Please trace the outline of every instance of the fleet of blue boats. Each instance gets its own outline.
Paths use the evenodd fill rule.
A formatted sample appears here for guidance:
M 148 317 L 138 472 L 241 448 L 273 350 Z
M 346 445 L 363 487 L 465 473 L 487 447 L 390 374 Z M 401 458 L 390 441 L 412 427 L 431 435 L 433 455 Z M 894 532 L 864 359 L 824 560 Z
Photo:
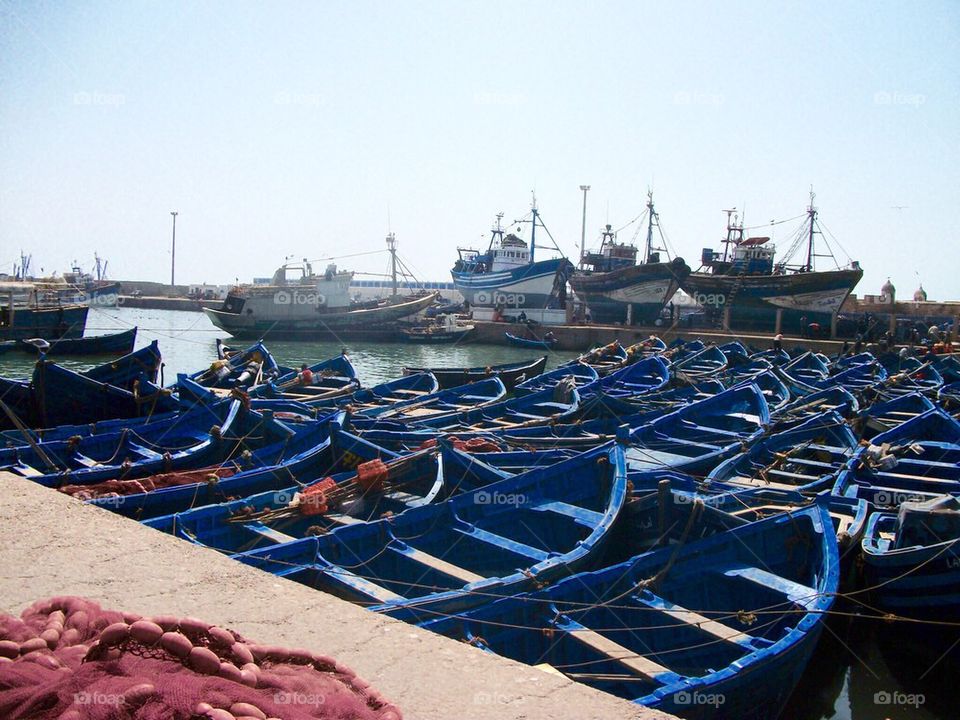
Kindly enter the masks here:
M 960 366 L 951 357 L 855 354 L 832 358 L 812 351 L 754 350 L 740 343 L 664 342 L 655 336 L 632 347 L 611 343 L 548 371 L 545 357 L 511 365 L 470 368 L 406 368 L 398 379 L 366 388 L 346 353 L 299 369 L 282 367 L 261 341 L 242 351 L 223 348 L 210 366 L 165 385 L 156 343 L 80 374 L 41 354 L 30 379 L 0 379 L 0 468 L 261 569 L 453 638 L 635 702 L 691 718 L 776 718 L 782 713 L 840 597 L 866 616 L 904 623 L 960 621 Z

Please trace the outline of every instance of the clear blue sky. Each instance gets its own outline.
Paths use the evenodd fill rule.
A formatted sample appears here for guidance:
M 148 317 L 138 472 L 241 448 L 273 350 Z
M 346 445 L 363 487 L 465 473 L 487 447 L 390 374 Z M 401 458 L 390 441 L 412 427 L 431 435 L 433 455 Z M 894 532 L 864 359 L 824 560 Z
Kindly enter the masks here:
M 770 3 L 510 2 L 194 2 L 53 3 L 0 1 L 0 267 L 7 272 L 21 249 L 33 254 L 36 267 L 64 270 L 74 258 L 90 265 L 94 250 L 109 259 L 112 277 L 163 280 L 169 278 L 170 210 L 179 210 L 177 280 L 223 282 L 269 274 L 289 254 L 313 258 L 382 248 L 389 217 L 403 256 L 427 279 L 447 279 L 458 245 L 482 242 L 497 211 L 512 219 L 525 213 L 534 187 L 543 216 L 560 245 L 572 256 L 580 236 L 581 184 L 589 184 L 588 239 L 608 220 L 620 226 L 642 211 L 649 184 L 673 246 L 696 268 L 701 250 L 723 236 L 723 207 L 745 206 L 748 226 L 803 213 L 811 183 L 825 224 L 866 271 L 858 292 L 876 293 L 889 274 L 902 296 L 915 290 L 918 272 L 932 299 L 960 298 L 957 204 L 960 194 L 960 8 L 957 2 Z M 378 256 L 340 262 L 357 270 L 384 271 L 387 259 Z M 784 242 L 788 226 L 778 226 L 773 237 Z

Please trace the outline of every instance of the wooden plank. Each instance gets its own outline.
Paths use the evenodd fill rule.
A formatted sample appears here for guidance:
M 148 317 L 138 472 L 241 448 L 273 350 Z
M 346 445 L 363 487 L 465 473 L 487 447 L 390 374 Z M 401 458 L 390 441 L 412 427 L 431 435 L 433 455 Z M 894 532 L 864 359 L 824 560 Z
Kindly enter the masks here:
M 457 579 L 466 584 L 483 581 L 486 578 L 434 556 L 421 550 L 411 547 L 401 551 L 407 557 L 432 569 Z
M 747 643 L 751 641 L 751 636 L 743 632 L 727 626 L 715 620 L 710 619 L 693 611 L 667 603 L 661 610 L 665 614 L 686 624 L 695 626 L 707 633 L 721 640 L 737 644 Z
M 247 530 L 279 544 L 296 540 L 297 538 L 278 531 L 263 524 L 263 523 L 256 522 L 244 524 L 243 527 Z
M 576 628 L 568 631 L 570 636 L 580 642 L 601 654 L 629 668 L 634 672 L 652 681 L 658 675 L 671 672 L 669 669 L 650 660 L 598 633 L 587 628 Z

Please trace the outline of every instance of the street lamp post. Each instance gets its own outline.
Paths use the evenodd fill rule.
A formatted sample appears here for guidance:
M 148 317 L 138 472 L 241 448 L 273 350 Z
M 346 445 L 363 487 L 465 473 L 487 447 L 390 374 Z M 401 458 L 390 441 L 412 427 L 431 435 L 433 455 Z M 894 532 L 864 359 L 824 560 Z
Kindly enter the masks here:
M 173 219 L 172 241 L 171 258 L 171 279 L 170 283 L 172 289 L 175 284 L 175 250 L 176 228 L 176 220 L 178 213 L 177 211 L 171 211 L 171 215 Z
M 585 251 L 585 236 L 586 214 L 587 193 L 592 187 L 588 185 L 581 185 L 579 190 L 583 191 L 583 206 L 582 229 L 580 249 L 580 259 L 582 262 Z

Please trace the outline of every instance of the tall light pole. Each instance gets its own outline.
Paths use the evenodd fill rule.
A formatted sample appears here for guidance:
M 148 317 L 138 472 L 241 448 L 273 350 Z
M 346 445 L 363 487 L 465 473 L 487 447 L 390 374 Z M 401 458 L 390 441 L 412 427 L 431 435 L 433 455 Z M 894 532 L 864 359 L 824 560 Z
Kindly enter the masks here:
M 589 185 L 581 185 L 579 190 L 583 191 L 583 207 L 582 230 L 580 249 L 580 260 L 583 260 L 585 249 L 585 236 L 586 212 L 587 192 L 591 189 Z
M 171 211 L 170 213 L 173 219 L 172 243 L 171 256 L 171 279 L 170 283 L 172 289 L 175 284 L 175 249 L 176 227 L 176 220 L 178 213 L 177 211 Z

